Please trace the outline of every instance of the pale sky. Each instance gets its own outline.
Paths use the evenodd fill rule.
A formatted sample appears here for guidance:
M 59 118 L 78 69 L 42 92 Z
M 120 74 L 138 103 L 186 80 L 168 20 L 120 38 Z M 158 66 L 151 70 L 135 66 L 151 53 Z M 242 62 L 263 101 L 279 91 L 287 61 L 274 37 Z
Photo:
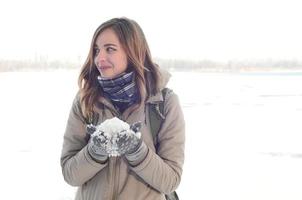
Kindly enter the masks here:
M 41 55 L 51 59 L 82 59 L 86 57 L 93 33 L 101 23 L 113 17 L 125 16 L 136 20 L 143 28 L 153 56 L 163 58 L 177 58 L 203 60 L 205 59 L 221 61 L 249 59 L 302 59 L 302 34 L 301 21 L 302 17 L 301 6 L 298 0 L 184 0 L 180 1 L 174 0 L 155 0 L 151 1 L 135 0 L 121 1 L 85 0 L 81 1 L 73 0 L 0 0 L 0 22 L 1 26 L 0 39 L 0 59 L 33 59 L 37 56 Z

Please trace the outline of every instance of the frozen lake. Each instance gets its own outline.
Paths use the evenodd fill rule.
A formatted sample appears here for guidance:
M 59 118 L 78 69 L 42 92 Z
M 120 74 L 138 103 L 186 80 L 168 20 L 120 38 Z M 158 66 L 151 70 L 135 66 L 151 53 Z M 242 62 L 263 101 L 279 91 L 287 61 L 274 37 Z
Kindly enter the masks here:
M 181 199 L 196 199 L 219 200 L 223 199 L 238 200 L 301 200 L 302 174 L 302 128 L 301 124 L 302 112 L 302 72 L 290 73 L 204 73 L 174 72 L 169 86 L 179 95 L 183 108 L 187 125 L 186 146 L 186 157 L 182 182 L 177 191 Z M 51 72 L 22 72 L 0 73 L 0 89 L 1 93 L 0 104 L 0 133 L 2 138 L 0 148 L 2 161 L 0 173 L 1 181 L 1 194 L 8 199 L 20 199 L 69 200 L 73 199 L 75 189 L 65 183 L 62 176 L 59 162 L 63 135 L 67 118 L 71 104 L 77 88 L 77 71 L 55 71 Z

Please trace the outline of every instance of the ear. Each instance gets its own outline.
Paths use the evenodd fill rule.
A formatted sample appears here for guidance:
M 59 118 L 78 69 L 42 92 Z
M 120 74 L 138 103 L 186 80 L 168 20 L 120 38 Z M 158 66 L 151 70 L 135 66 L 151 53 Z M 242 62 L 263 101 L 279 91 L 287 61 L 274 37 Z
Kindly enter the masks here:
M 141 128 L 142 124 L 139 120 L 139 122 L 133 123 L 130 127 L 130 129 L 136 133 L 137 131 L 138 133 Z

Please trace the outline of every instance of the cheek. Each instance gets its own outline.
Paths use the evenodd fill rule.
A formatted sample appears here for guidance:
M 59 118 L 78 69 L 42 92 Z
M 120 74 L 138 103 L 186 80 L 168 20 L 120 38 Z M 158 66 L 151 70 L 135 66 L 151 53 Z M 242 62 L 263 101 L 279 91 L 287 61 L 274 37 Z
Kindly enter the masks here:
M 115 64 L 113 65 L 120 70 L 118 71 L 125 71 L 127 68 L 128 64 L 127 60 L 123 57 L 117 57 L 117 58 L 110 60 L 107 61 Z
M 93 60 L 94 67 L 99 71 L 98 67 L 97 66 L 97 62 L 95 57 Z
M 121 62 L 124 67 L 125 71 L 127 69 L 128 63 L 127 57 L 123 57 L 122 62 Z
M 93 63 L 96 67 L 97 65 L 97 57 L 94 57 L 93 59 Z
M 123 65 L 123 69 L 126 70 L 128 65 L 127 61 L 125 61 L 121 64 Z

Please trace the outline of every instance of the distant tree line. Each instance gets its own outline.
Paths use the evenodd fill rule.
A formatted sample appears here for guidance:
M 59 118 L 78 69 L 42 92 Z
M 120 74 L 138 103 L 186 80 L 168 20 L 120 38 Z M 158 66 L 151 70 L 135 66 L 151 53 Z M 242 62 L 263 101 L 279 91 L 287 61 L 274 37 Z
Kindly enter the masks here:
M 161 67 L 166 68 L 170 70 L 181 71 L 209 71 L 218 72 L 223 71 L 221 72 L 228 71 L 259 71 L 282 70 L 302 70 L 302 61 L 294 60 L 255 60 L 247 61 L 249 60 L 236 61 L 220 62 L 208 60 L 195 61 L 189 60 L 176 60 L 158 59 L 154 59 Z
M 48 70 L 65 69 L 76 69 L 80 67 L 80 63 L 73 62 L 69 61 L 57 60 L 53 60 L 49 61 L 45 60 L 34 60 L 36 61 L 30 60 L 0 60 L 0 72 L 11 71 L 44 71 Z
M 198 61 L 192 60 L 168 59 L 154 58 L 155 62 L 160 66 L 170 71 L 209 71 L 213 72 L 244 71 L 260 71 L 283 70 L 302 70 L 302 61 L 294 60 L 251 60 L 220 62 L 208 60 L 202 60 Z M 38 59 L 36 60 L 0 60 L 0 72 L 11 71 L 40 71 L 62 69 L 78 69 L 84 64 L 80 62 L 80 60 L 74 62 L 72 61 L 56 60 Z

